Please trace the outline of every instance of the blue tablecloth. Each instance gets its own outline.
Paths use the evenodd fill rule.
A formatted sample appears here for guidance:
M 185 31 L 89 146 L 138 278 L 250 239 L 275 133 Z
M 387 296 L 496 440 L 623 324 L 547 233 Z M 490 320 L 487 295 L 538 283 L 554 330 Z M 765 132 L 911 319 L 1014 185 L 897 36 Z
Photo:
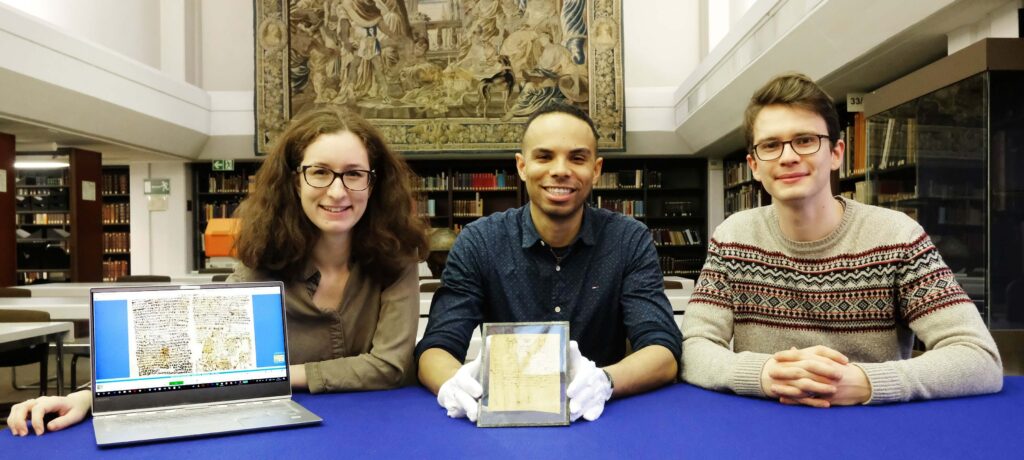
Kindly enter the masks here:
M 685 384 L 672 385 L 647 394 L 610 402 L 599 421 L 574 423 L 571 427 L 522 428 L 477 428 L 466 420 L 449 420 L 428 391 L 417 386 L 391 391 L 320 395 L 296 394 L 294 399 L 324 418 L 324 424 L 317 426 L 101 449 L 96 447 L 90 419 L 73 428 L 39 437 L 14 438 L 6 431 L 0 433 L 0 458 L 172 458 L 179 460 L 202 458 L 563 458 L 813 458 L 830 460 L 840 458 L 1024 458 L 1024 377 L 1008 377 L 1001 394 L 880 406 L 832 408 L 827 410 L 786 406 L 773 402 L 708 391 Z

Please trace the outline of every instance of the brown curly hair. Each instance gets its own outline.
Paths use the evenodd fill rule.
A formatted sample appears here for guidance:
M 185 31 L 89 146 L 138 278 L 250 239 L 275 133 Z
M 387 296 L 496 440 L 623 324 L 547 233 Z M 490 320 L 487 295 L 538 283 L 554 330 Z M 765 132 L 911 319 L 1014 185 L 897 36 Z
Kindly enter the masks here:
M 238 208 L 237 216 L 242 220 L 236 246 L 240 261 L 249 268 L 262 271 L 285 282 L 298 281 L 309 259 L 321 232 L 309 219 L 303 210 L 298 192 L 296 170 L 300 166 L 306 148 L 321 135 L 340 132 L 351 132 L 361 140 L 367 150 L 371 169 L 375 170 L 375 177 L 365 213 L 352 230 L 351 260 L 382 286 L 393 284 L 407 263 L 424 258 L 427 251 L 426 226 L 424 220 L 416 215 L 412 185 L 414 174 L 403 159 L 389 148 L 376 128 L 356 113 L 334 107 L 320 107 L 295 117 L 278 139 L 256 174 L 254 189 Z

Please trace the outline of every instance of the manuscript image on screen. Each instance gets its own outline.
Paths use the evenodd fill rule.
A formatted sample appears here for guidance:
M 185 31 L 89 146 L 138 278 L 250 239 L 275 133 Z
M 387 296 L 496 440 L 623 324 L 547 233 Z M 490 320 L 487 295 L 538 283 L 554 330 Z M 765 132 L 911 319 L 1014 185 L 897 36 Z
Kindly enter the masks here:
M 129 364 L 132 377 L 221 371 L 256 368 L 256 358 L 251 299 L 247 296 L 227 296 L 194 295 L 182 297 L 157 299 L 135 299 L 128 302 L 129 343 L 135 344 L 129 351 Z

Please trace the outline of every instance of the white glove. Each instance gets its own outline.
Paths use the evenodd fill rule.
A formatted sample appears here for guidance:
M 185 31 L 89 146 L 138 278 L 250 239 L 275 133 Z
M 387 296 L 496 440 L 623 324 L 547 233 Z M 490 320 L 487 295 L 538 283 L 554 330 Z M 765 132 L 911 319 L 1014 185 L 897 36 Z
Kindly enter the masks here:
M 479 399 L 482 395 L 482 386 L 479 381 L 480 359 L 479 354 L 476 359 L 463 365 L 456 373 L 440 387 L 437 397 L 438 404 L 447 410 L 447 415 L 452 418 L 467 417 L 472 423 L 477 420 Z
M 581 416 L 590 422 L 598 419 L 603 412 L 605 402 L 611 397 L 612 393 L 611 383 L 604 371 L 597 367 L 594 362 L 584 357 L 580 352 L 577 341 L 570 341 L 569 360 L 569 374 L 570 382 L 566 394 L 570 399 L 569 405 L 571 421 L 575 421 Z

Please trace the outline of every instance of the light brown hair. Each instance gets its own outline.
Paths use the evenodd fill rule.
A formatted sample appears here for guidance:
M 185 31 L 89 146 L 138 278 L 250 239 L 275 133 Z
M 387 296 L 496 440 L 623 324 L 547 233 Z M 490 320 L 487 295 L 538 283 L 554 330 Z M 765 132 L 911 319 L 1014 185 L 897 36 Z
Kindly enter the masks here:
M 415 214 L 412 181 L 414 174 L 403 159 L 389 148 L 376 128 L 356 113 L 334 107 L 321 107 L 295 117 L 277 140 L 256 175 L 254 189 L 240 206 L 237 215 L 241 220 L 240 232 L 236 244 L 239 260 L 249 268 L 263 271 L 280 280 L 290 282 L 298 280 L 312 255 L 312 251 L 320 235 L 320 231 L 305 214 L 300 201 L 297 184 L 300 179 L 297 172 L 307 147 L 323 134 L 350 132 L 360 139 L 367 151 L 370 166 L 375 172 L 366 211 L 352 230 L 351 262 L 360 266 L 372 279 L 384 286 L 390 285 L 413 259 L 423 260 L 427 252 L 426 226 L 424 221 Z
M 838 140 L 840 131 L 838 114 L 831 98 L 825 91 L 806 75 L 799 73 L 793 72 L 776 76 L 755 92 L 751 98 L 744 115 L 744 129 L 748 148 L 753 147 L 754 137 L 753 126 L 757 116 L 765 106 L 774 105 L 786 105 L 793 106 L 816 113 L 824 119 L 832 146 Z

